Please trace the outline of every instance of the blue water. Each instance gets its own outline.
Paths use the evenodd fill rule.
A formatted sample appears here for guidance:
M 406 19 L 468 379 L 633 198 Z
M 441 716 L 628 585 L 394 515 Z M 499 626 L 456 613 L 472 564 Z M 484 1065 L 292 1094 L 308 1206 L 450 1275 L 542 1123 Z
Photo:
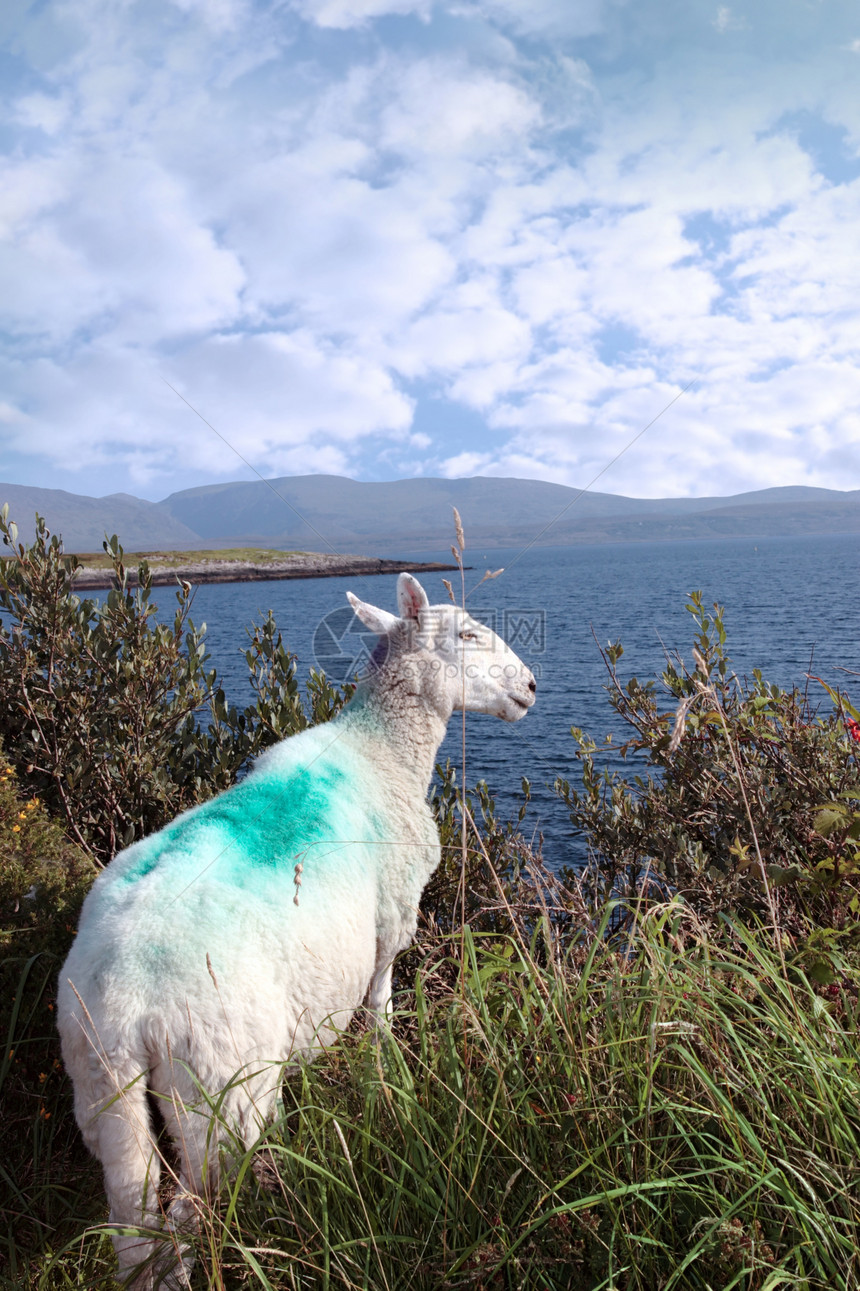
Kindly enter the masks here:
M 514 812 L 522 776 L 530 779 L 534 793 L 524 829 L 544 834 L 544 856 L 554 867 L 582 859 L 582 842 L 573 839 L 566 812 L 550 788 L 556 777 L 577 778 L 570 725 L 581 727 L 600 742 L 607 732 L 624 733 L 607 704 L 605 671 L 596 643 L 620 638 L 626 648 L 619 669 L 622 676 L 657 677 L 663 665 L 663 645 L 690 658 L 694 624 L 684 608 L 688 591 L 701 588 L 706 601 L 725 605 L 729 652 L 739 676 L 759 666 L 767 679 L 786 686 L 804 686 L 814 648 L 814 672 L 860 696 L 860 680 L 846 676 L 839 668 L 860 670 L 858 639 L 858 536 L 627 544 L 466 552 L 475 572 L 467 574 L 467 590 L 486 569 L 506 565 L 506 573 L 469 595 L 469 609 L 504 635 L 538 676 L 537 702 L 526 718 L 512 726 L 486 715 L 467 716 L 466 783 L 485 778 L 503 812 Z M 246 626 L 271 607 L 288 647 L 298 655 L 300 676 L 306 673 L 326 639 L 329 665 L 335 662 L 338 635 L 349 616 L 333 616 L 334 635 L 318 628 L 322 620 L 345 605 L 346 589 L 391 611 L 395 608 L 395 576 L 202 586 L 196 591 L 192 618 L 208 624 L 207 646 L 231 700 L 241 705 L 250 699 L 245 660 Z M 455 716 L 439 758 L 462 759 L 459 717 Z M 446 600 L 440 574 L 423 578 L 432 602 Z M 349 664 L 358 641 L 342 637 L 341 652 Z M 416 559 L 447 559 L 444 552 L 415 554 Z

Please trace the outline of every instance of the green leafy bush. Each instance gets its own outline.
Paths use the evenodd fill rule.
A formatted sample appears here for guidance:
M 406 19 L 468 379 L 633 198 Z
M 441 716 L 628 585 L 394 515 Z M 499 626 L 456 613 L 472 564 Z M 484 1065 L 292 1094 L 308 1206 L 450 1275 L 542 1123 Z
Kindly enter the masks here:
M 39 516 L 33 545 L 20 545 L 5 508 L 0 515 L 0 533 L 10 553 L 0 564 L 0 732 L 9 758 L 75 841 L 102 864 L 120 848 L 155 830 L 189 806 L 229 786 L 256 755 L 285 736 L 333 715 L 352 691 L 331 686 L 322 674 L 312 674 L 308 687 L 309 713 L 305 709 L 296 675 L 296 660 L 286 649 L 271 613 L 252 629 L 246 657 L 255 698 L 243 711 L 228 705 L 213 669 L 207 671 L 203 629 L 197 629 L 190 617 L 192 591 L 188 583 L 178 585 L 172 624 L 156 622 L 149 565 L 139 565 L 139 587 L 129 587 L 122 549 L 115 536 L 103 545 L 113 565 L 115 585 L 101 604 L 74 594 L 75 557 L 65 557 L 60 539 L 50 534 Z
M 430 801 L 439 829 L 441 848 L 440 864 L 424 891 L 421 906 L 425 928 L 434 934 L 450 933 L 464 923 L 485 931 L 509 931 L 511 926 L 506 904 L 517 901 L 522 884 L 528 882 L 527 867 L 535 857 L 518 830 L 527 812 L 532 790 L 527 779 L 522 779 L 522 801 L 516 822 L 499 820 L 495 801 L 484 781 L 479 781 L 474 789 L 461 792 L 456 767 L 449 761 L 437 767 L 438 779 L 431 788 Z M 463 825 L 463 807 L 466 812 L 465 831 Z
M 644 772 L 629 779 L 597 765 L 598 746 L 580 730 L 573 728 L 582 775 L 581 789 L 559 779 L 556 788 L 567 805 L 575 828 L 585 836 L 606 886 L 637 889 L 646 875 L 663 891 L 675 889 L 704 913 L 739 911 L 771 918 L 775 910 L 781 927 L 791 934 L 819 924 L 840 933 L 854 932 L 860 887 L 854 810 L 860 806 L 860 768 L 845 701 L 833 690 L 834 707 L 825 713 L 814 708 L 806 691 L 779 689 L 755 670 L 749 682 L 731 672 L 721 606 L 709 613 L 696 592 L 687 605 L 697 628 L 690 670 L 678 656 L 670 657 L 662 674 L 663 702 L 655 682 L 621 681 L 616 668 L 624 649 L 618 642 L 605 650 L 610 705 L 632 732 L 619 751 L 623 757 L 644 760 Z
M 12 955 L 19 960 L 44 953 L 66 953 L 81 902 L 96 873 L 95 865 L 80 848 L 68 840 L 58 822 L 49 816 L 42 801 L 36 796 L 22 792 L 13 768 L 0 749 L 0 953 L 4 961 Z
M 63 1187 L 70 1169 L 75 1176 L 90 1172 L 85 1150 L 74 1132 L 68 1088 L 60 1061 L 54 1014 L 56 972 L 74 937 L 80 906 L 96 871 L 93 861 L 66 837 L 58 822 L 51 819 L 39 798 L 23 789 L 0 748 L 0 1101 L 4 1110 L 0 1123 L 0 1189 L 6 1221 L 0 1243 L 0 1268 L 5 1263 L 20 1286 L 27 1286 L 26 1266 L 15 1259 L 20 1246 L 40 1246 L 40 1231 L 67 1216 Z

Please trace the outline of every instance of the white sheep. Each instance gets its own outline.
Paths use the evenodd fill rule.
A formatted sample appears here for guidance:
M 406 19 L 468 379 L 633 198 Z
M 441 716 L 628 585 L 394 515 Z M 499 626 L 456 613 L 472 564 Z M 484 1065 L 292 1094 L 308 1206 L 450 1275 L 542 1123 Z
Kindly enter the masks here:
M 157 1228 L 159 1160 L 146 1093 L 155 1094 L 181 1161 L 180 1183 L 167 1217 L 168 1230 L 187 1229 L 194 1221 L 196 1196 L 212 1195 L 218 1183 L 218 1127 L 206 1099 L 217 1100 L 221 1118 L 246 1146 L 254 1142 L 273 1109 L 284 1064 L 326 1046 L 364 1000 L 378 1015 L 390 1012 L 393 959 L 414 937 L 420 896 L 441 855 L 436 826 L 426 800 L 437 752 L 453 709 L 490 713 L 509 721 L 520 720 L 534 701 L 534 676 L 496 635 L 454 605 L 431 606 L 418 580 L 404 573 L 396 585 L 400 618 L 348 596 L 357 616 L 379 639 L 369 670 L 349 703 L 333 721 L 290 737 L 261 757 L 245 780 L 120 853 L 102 873 L 85 901 L 74 946 L 60 975 L 58 1014 L 64 1060 L 74 1085 L 76 1116 L 87 1144 L 103 1165 L 112 1225 Z M 190 1259 L 156 1260 L 157 1238 L 116 1234 L 120 1272 L 135 1289 L 185 1286 Z

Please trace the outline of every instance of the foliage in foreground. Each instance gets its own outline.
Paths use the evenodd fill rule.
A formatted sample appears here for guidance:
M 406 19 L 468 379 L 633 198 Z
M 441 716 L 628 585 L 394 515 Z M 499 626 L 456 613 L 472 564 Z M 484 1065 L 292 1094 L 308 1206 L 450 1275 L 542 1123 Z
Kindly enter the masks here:
M 81 903 L 97 870 L 88 857 L 67 839 L 57 821 L 50 819 L 41 800 L 23 790 L 0 746 L 0 1107 L 0 1207 L 5 1221 L 0 1227 L 0 1269 L 10 1269 L 9 1287 L 16 1285 L 17 1250 L 41 1247 L 45 1231 L 68 1216 L 66 1172 L 59 1163 L 84 1158 L 71 1111 L 70 1092 L 60 1059 L 54 1020 L 55 981 L 59 964 L 72 940 Z M 70 1185 L 76 1195 L 78 1182 L 73 1173 Z M 28 1286 L 22 1275 L 17 1285 Z
M 205 1205 L 194 1282 L 196 1288 L 453 1288 L 650 1291 L 673 1288 L 852 1288 L 860 1284 L 860 1200 L 855 1179 L 860 1140 L 860 1053 L 857 992 L 852 975 L 828 993 L 796 972 L 789 982 L 768 939 L 727 921 L 709 930 L 678 899 L 638 915 L 635 940 L 616 944 L 605 935 L 609 915 L 563 948 L 545 921 L 532 936 L 473 936 L 468 929 L 428 950 L 407 1005 L 380 1049 L 372 1035 L 353 1031 L 321 1061 L 287 1078 L 282 1113 L 251 1152 L 238 1151 L 234 1174 L 216 1205 Z M 103 1227 L 79 1234 L 92 1206 L 90 1182 L 75 1198 L 67 1187 L 66 1224 L 15 1255 L 16 1286 L 111 1286 Z
M 860 942 L 860 778 L 857 714 L 845 697 L 825 686 L 834 704 L 825 711 L 813 706 L 806 691 L 787 691 L 765 681 L 757 669 L 749 681 L 738 678 L 730 668 L 722 608 L 707 612 L 700 593 L 692 593 L 688 606 L 696 628 L 690 670 L 677 655 L 669 657 L 662 678 L 662 698 L 670 710 L 661 712 L 656 681 L 621 680 L 616 669 L 623 650 L 619 642 L 606 650 L 609 702 L 631 733 L 620 754 L 644 765 L 642 773 L 629 779 L 597 765 L 597 744 L 580 730 L 573 730 L 583 787 L 559 779 L 556 787 L 568 807 L 574 828 L 584 835 L 606 885 L 635 890 L 646 875 L 668 890 L 679 891 L 702 912 L 725 910 L 776 920 L 781 930 L 804 939 L 813 928 L 826 930 L 821 947 Z M 822 700 L 825 694 L 815 678 L 814 693 Z
M 853 1190 L 858 1146 L 856 994 L 840 997 L 835 1018 L 804 981 L 787 988 L 777 960 L 747 936 L 711 942 L 678 905 L 648 915 L 634 955 L 588 937 L 560 959 L 549 935 L 528 946 L 514 938 L 489 939 L 477 947 L 467 932 L 456 952 L 458 983 L 433 998 L 434 969 L 416 983 L 417 1011 L 405 1020 L 406 1041 L 390 1045 L 378 1063 L 372 1041 L 340 1058 L 342 1081 L 315 1069 L 288 1088 L 285 1120 L 266 1137 L 280 1192 L 243 1191 L 226 1265 L 239 1268 L 252 1244 L 270 1285 L 320 1286 L 329 1285 L 372 1287 L 639 1288 L 761 1286 L 776 1269 L 811 1286 L 848 1286 L 857 1279 L 860 1206 Z
M 75 595 L 72 576 L 80 561 L 64 554 L 62 543 L 37 515 L 35 543 L 22 545 L 4 507 L 0 515 L 0 530 L 8 555 L 0 563 L 0 729 L 7 756 L 82 849 L 104 864 L 121 848 L 157 829 L 184 809 L 229 786 L 259 753 L 280 739 L 333 714 L 352 690 L 332 687 L 321 674 L 311 673 L 306 706 L 296 676 L 296 659 L 286 649 L 271 613 L 251 629 L 245 656 L 255 700 L 243 710 L 229 706 L 214 670 L 207 670 L 203 628 L 197 629 L 191 619 L 192 588 L 179 583 L 172 623 L 156 622 L 150 569 L 145 560 L 138 569 L 139 587 L 129 587 L 122 549 L 115 536 L 104 544 L 116 584 L 102 602 Z

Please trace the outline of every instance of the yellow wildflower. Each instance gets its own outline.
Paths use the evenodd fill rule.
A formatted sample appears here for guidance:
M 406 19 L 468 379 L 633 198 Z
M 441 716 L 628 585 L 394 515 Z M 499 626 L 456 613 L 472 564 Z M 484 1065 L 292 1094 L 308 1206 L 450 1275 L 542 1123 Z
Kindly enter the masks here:
M 12 832 L 20 832 L 20 826 L 16 824 L 12 828 Z

